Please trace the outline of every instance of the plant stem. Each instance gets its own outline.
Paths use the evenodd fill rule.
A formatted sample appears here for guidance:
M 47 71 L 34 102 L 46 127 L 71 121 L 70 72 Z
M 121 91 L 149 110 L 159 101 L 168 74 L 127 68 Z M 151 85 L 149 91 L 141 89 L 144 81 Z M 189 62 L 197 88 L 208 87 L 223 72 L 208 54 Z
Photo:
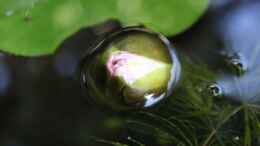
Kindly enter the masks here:
M 242 109 L 243 109 L 244 106 L 242 105 L 240 106 L 235 109 L 229 114 L 227 115 L 225 119 L 220 122 L 215 129 L 213 129 L 209 136 L 207 138 L 204 142 L 202 146 L 209 146 L 210 142 L 216 133 L 217 133 L 218 129 L 222 127 L 222 125 L 226 123 L 231 117 L 235 115 Z

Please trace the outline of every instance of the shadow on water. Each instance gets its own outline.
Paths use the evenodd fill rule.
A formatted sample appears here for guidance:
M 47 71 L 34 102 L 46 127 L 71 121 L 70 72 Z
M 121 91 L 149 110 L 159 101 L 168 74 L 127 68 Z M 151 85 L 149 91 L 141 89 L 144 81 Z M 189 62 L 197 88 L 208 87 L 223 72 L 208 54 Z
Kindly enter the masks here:
M 121 27 L 119 23 L 111 20 L 103 24 L 98 25 L 92 28 L 84 28 L 66 40 L 60 46 L 57 52 L 51 56 L 45 56 L 34 58 L 15 57 L 10 55 L 4 55 L 3 60 L 1 57 L 0 71 L 0 78 L 8 79 L 3 71 L 8 71 L 4 66 L 9 67 L 11 79 L 9 88 L 5 94 L 0 96 L 0 109 L 1 107 L 0 116 L 1 120 L 0 125 L 0 145 L 7 146 L 47 145 L 52 146 L 62 145 L 65 146 L 88 145 L 87 139 L 92 135 L 99 134 L 106 135 L 106 131 L 102 127 L 104 119 L 107 118 L 105 114 L 86 102 L 86 98 L 80 86 L 79 82 L 76 78 L 76 73 L 79 62 L 85 52 L 99 41 L 108 32 Z M 1 90 L 4 85 L 5 81 L 1 80 Z M 10 83 L 7 80 L 5 84 Z

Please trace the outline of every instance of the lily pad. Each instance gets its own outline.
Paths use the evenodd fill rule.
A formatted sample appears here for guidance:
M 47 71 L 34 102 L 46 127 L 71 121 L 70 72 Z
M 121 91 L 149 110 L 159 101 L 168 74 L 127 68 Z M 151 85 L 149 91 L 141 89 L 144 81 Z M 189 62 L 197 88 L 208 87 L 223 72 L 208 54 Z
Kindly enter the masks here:
M 0 50 L 17 55 L 30 56 L 36 56 L 50 54 L 54 53 L 58 45 L 67 37 L 81 28 L 99 23 L 112 18 L 120 20 L 125 26 L 132 25 L 143 24 L 147 27 L 167 35 L 175 35 L 183 31 L 193 24 L 203 13 L 207 7 L 208 3 L 208 0 L 166 0 L 162 1 L 154 0 L 108 0 L 104 2 L 103 0 L 44 0 L 7 0 L 5 1 L 0 1 Z

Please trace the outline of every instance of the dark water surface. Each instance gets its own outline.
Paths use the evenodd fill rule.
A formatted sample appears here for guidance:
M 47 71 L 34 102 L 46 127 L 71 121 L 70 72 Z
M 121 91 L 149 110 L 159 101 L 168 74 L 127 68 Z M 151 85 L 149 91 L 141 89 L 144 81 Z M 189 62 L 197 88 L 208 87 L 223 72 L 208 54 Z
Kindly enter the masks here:
M 102 39 L 106 33 L 116 30 L 120 28 L 120 24 L 114 21 L 110 21 L 91 28 L 83 29 L 65 41 L 54 55 L 35 58 L 26 58 L 3 54 L 0 55 L 0 137 L 0 146 L 31 146 L 35 145 L 40 146 L 60 146 L 94 146 L 98 144 L 89 144 L 89 139 L 93 136 L 99 136 L 101 137 L 123 139 L 128 136 L 126 129 L 116 129 L 121 122 L 120 116 L 116 113 L 106 113 L 94 105 L 88 103 L 84 93 L 77 78 L 77 68 L 80 60 L 84 53 Z M 218 58 L 222 57 L 218 51 L 222 45 L 212 29 L 213 19 L 222 14 L 217 13 L 221 9 L 229 10 L 225 6 L 233 2 L 226 3 L 216 3 L 200 21 L 189 30 L 184 33 L 170 39 L 177 48 L 177 51 L 184 53 L 194 59 L 199 58 L 211 66 L 217 72 L 221 72 L 224 63 Z M 253 88 L 260 83 L 257 82 Z M 148 143 L 153 141 L 148 139 Z M 251 73 L 255 76 L 258 75 Z

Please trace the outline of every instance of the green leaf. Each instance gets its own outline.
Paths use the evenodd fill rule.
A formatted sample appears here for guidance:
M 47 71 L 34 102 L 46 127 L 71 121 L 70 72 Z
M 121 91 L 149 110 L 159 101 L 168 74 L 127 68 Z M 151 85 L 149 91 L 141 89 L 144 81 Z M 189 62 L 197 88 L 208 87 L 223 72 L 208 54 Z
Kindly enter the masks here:
M 118 0 L 119 17 L 121 21 L 127 24 L 143 24 L 148 27 L 155 30 L 165 34 L 166 35 L 173 35 L 179 33 L 183 31 L 194 23 L 204 11 L 207 7 L 208 3 L 208 0 L 165 0 L 161 1 L 155 0 Z
M 89 0 L 9 0 L 2 0 L 0 3 L 0 50 L 18 55 L 31 56 L 36 56 L 54 53 L 58 45 L 67 37 L 81 28 L 99 23 L 112 18 L 120 20 L 125 25 L 132 25 L 143 24 L 149 28 L 167 35 L 174 35 L 183 31 L 193 24 L 205 10 L 208 4 L 208 0 L 165 0 L 163 1 L 153 0 Z

